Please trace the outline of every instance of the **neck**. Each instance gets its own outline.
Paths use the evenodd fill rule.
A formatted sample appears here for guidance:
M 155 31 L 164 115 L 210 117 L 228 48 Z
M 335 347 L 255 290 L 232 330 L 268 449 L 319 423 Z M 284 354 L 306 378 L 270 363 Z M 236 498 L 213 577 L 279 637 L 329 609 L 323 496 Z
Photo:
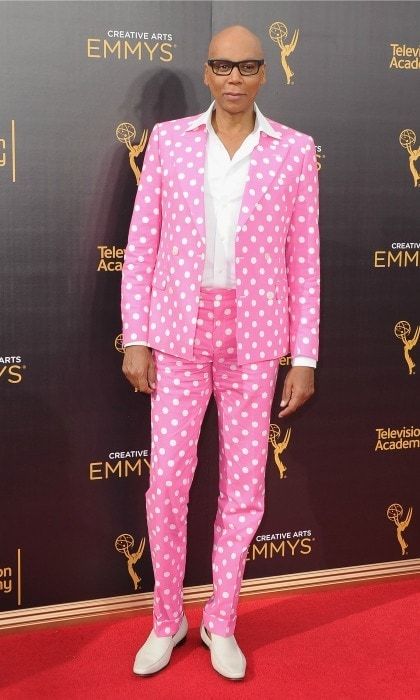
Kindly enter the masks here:
M 220 108 L 216 105 L 215 109 L 212 114 L 212 124 L 214 129 L 217 134 L 239 134 L 244 132 L 248 134 L 253 131 L 255 123 L 255 116 L 254 107 L 252 104 L 247 111 L 239 113 L 232 114 Z

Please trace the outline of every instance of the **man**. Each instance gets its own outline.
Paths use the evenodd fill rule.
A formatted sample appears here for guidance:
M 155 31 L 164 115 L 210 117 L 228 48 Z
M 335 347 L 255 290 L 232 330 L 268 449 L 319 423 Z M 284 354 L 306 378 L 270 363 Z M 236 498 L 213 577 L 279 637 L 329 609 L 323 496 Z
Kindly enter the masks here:
M 280 357 L 290 352 L 293 364 L 285 380 L 279 417 L 289 416 L 313 394 L 318 345 L 319 297 L 318 179 L 313 138 L 263 117 L 254 101 L 260 87 L 267 81 L 260 39 L 242 26 L 225 28 L 211 40 L 203 77 L 215 100 L 205 114 L 155 125 L 151 135 L 131 222 L 122 278 L 122 310 L 125 353 L 123 372 L 135 388 L 151 395 L 152 463 L 146 505 L 150 545 L 155 578 L 153 629 L 135 659 L 134 672 L 140 675 L 155 673 L 168 664 L 174 647 L 186 638 L 187 624 L 182 605 L 182 587 L 185 567 L 188 494 L 197 461 L 197 444 L 203 417 L 213 391 L 218 411 L 220 458 L 220 492 L 214 529 L 213 568 L 213 594 L 204 609 L 200 636 L 211 652 L 211 662 L 216 671 L 230 679 L 244 678 L 246 662 L 234 636 L 238 598 L 249 544 L 257 529 L 264 511 L 264 484 L 270 414 Z

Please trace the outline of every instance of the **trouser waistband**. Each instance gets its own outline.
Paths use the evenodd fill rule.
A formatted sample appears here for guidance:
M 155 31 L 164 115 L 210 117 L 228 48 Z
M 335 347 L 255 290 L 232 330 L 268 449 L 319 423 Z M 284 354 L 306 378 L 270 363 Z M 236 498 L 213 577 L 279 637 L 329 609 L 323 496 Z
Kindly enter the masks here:
M 232 300 L 236 298 L 236 288 L 205 287 L 200 287 L 200 297 L 205 299 L 218 300 Z

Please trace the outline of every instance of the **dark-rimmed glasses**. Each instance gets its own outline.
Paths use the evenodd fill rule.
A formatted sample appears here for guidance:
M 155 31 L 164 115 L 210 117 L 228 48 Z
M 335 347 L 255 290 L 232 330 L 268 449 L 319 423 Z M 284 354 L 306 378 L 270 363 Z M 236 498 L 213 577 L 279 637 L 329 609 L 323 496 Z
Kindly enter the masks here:
M 254 75 L 259 72 L 260 66 L 264 64 L 264 59 L 256 59 L 234 62 L 229 60 L 215 59 L 210 59 L 206 62 L 211 66 L 213 72 L 217 75 L 230 75 L 234 67 L 237 67 L 241 75 L 245 76 Z

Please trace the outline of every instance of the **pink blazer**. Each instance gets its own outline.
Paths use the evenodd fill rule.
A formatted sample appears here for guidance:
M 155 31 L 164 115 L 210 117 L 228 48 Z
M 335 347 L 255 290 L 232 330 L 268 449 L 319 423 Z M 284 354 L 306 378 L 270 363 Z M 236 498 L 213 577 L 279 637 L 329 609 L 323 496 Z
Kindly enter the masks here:
M 253 151 L 235 237 L 235 259 L 237 314 L 236 324 L 238 365 L 279 357 L 289 354 L 318 358 L 319 286 L 318 175 L 314 142 L 312 137 L 270 120 L 279 137 L 275 138 L 262 132 L 259 143 Z M 122 300 L 123 342 L 146 341 L 148 346 L 191 360 L 198 311 L 199 293 L 205 259 L 204 170 L 207 133 L 204 124 L 191 131 L 185 131 L 196 116 L 155 124 L 147 149 L 131 221 L 122 274 Z

